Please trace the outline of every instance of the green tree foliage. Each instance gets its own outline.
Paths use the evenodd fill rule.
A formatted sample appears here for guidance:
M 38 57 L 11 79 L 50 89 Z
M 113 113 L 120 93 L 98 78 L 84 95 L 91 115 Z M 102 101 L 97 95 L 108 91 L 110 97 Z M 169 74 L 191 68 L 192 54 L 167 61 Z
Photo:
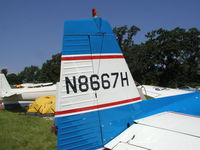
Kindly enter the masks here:
M 155 62 L 154 55 L 154 51 L 152 51 L 152 45 L 140 44 L 142 45 L 136 45 L 128 49 L 128 58 L 129 58 L 127 62 L 128 64 L 135 81 L 139 82 L 141 84 L 158 84 L 156 78 L 157 78 L 157 74 L 155 74 L 153 70 L 155 70 L 155 65 L 154 67 Z
M 60 66 L 61 60 L 60 62 L 61 57 L 61 53 L 59 53 L 54 55 L 53 55 L 51 59 L 46 61 L 43 65 L 40 72 L 39 81 L 42 82 L 51 82 L 55 83 L 59 81 L 60 73 Z
M 176 87 L 184 85 L 199 84 L 200 82 L 199 68 L 200 62 L 200 31 L 195 28 L 190 28 L 192 29 L 187 30 L 180 28 L 176 28 L 170 31 L 162 29 L 157 30 L 147 33 L 146 37 L 149 39 L 143 44 L 131 47 L 128 51 L 131 58 L 128 62 L 132 73 L 135 79 L 139 82 L 146 84 L 154 84 L 162 86 Z
M 25 67 L 24 70 L 19 73 L 18 76 L 19 81 L 23 82 L 24 83 L 37 83 L 38 81 L 40 70 L 37 66 L 32 66 L 28 67 Z
M 6 77 L 9 83 L 12 84 L 16 84 L 20 83 L 20 82 L 17 75 L 13 73 L 9 74 L 8 75 L 8 70 L 6 68 L 2 68 L 4 69 L 1 69 L 1 73 L 3 73 Z
M 18 77 L 15 73 L 10 73 L 12 74 L 8 74 L 6 77 L 9 83 L 9 84 L 13 85 L 16 84 L 20 84 L 21 82 Z
M 135 26 L 131 26 L 129 29 L 128 26 L 124 25 L 126 26 L 117 27 L 113 28 L 113 32 L 115 33 L 117 40 L 121 49 L 125 51 L 129 48 L 133 46 L 134 44 L 133 38 L 137 33 L 137 32 L 141 30 L 139 28 Z

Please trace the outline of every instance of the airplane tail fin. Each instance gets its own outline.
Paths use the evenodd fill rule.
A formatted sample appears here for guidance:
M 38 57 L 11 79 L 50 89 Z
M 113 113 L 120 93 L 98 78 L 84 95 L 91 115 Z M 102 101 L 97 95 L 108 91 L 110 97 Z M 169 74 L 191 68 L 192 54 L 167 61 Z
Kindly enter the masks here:
M 58 90 L 58 94 L 56 103 L 55 122 L 58 128 L 58 141 L 57 146 L 59 150 L 64 149 L 96 149 L 101 147 L 115 137 L 133 123 L 132 120 L 132 112 L 137 108 L 132 106 L 132 104 L 141 101 L 139 94 L 125 60 L 111 27 L 108 22 L 98 17 L 90 19 L 82 20 L 66 21 L 64 25 L 64 33 L 61 63 L 61 69 L 60 82 Z
M 9 92 L 10 94 L 11 88 L 4 74 L 2 73 L 0 73 L 0 97 L 4 97 L 4 96 L 8 95 Z

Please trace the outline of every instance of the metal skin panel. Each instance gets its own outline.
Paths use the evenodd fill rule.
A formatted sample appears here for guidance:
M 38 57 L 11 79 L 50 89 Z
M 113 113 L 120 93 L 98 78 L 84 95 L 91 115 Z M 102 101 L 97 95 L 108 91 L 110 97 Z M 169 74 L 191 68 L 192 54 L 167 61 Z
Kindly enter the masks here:
M 116 53 L 114 54 L 118 53 L 121 53 L 121 49 L 120 49 L 118 44 L 116 43 L 116 39 L 114 35 L 112 34 L 102 34 L 104 35 L 90 36 L 90 40 L 91 46 L 92 54 L 103 54 Z
M 115 60 L 110 59 L 106 60 L 93 60 L 94 70 L 95 73 L 100 74 L 105 73 L 109 75 L 110 82 L 112 88 L 115 81 L 115 76 L 111 76 L 112 73 L 119 73 L 119 75 L 116 83 L 115 88 L 104 89 L 101 87 L 97 92 L 97 94 L 98 104 L 102 104 L 109 103 L 116 101 L 128 100 L 134 98 L 139 97 L 138 91 L 137 90 L 135 86 L 134 80 L 133 80 L 127 65 L 125 61 L 125 59 L 119 59 Z M 106 109 L 101 111 L 99 111 L 100 119 L 102 129 L 102 133 L 103 143 L 105 144 L 116 136 L 121 132 L 126 129 L 128 124 L 132 125 L 132 118 L 129 114 L 130 112 L 134 112 L 134 109 L 130 106 L 119 107 L 121 109 L 115 108 L 114 107 L 111 111 Z M 125 73 L 127 73 L 128 85 L 125 79 L 123 82 L 121 78 L 125 77 Z M 122 81 L 123 83 L 124 81 L 123 86 L 122 85 Z M 122 92 L 125 91 L 127 92 Z
M 63 39 L 63 48 L 62 53 L 63 55 L 82 54 L 91 54 L 90 43 L 88 35 L 73 36 L 65 35 Z
M 137 123 L 150 126 L 157 127 L 173 131 L 183 133 L 190 135 L 193 135 L 197 137 L 200 137 L 200 132 L 199 128 L 196 127 L 200 125 L 200 117 L 190 115 L 180 114 L 182 113 L 168 112 L 164 112 L 162 113 L 161 113 L 151 116 L 138 120 L 136 120 Z M 187 125 L 184 124 L 187 122 Z
M 76 35 L 74 36 L 81 35 L 101 35 L 106 33 L 107 34 L 113 34 L 112 29 L 110 25 L 107 21 L 102 19 L 102 18 L 97 17 L 97 18 L 88 19 L 78 20 L 70 20 L 65 21 L 64 26 L 65 26 L 64 31 L 64 35 L 69 35 L 71 36 Z
M 96 149 L 100 147 L 102 147 L 101 134 L 99 120 L 98 116 L 98 112 L 90 112 L 92 113 L 87 113 L 79 115 L 74 115 L 63 117 L 57 117 L 56 120 L 56 125 L 58 125 L 58 132 L 57 149 L 62 150 L 74 149 L 78 150 L 83 149 Z
M 96 74 L 100 77 L 101 77 L 99 80 L 100 86 L 99 90 L 96 91 L 98 100 L 98 104 L 102 104 L 109 103 L 117 101 L 125 100 L 134 98 L 139 97 L 139 94 L 134 83 L 134 81 L 128 68 L 124 59 L 108 59 L 104 60 L 93 60 L 94 70 L 94 74 Z M 106 87 L 109 85 L 106 83 L 104 83 L 103 82 L 103 80 L 109 80 L 109 84 L 110 82 L 109 88 L 105 89 L 103 87 L 103 83 Z M 127 92 L 122 92 L 122 91 L 126 91 Z M 101 78 L 103 77 L 103 79 L 102 80 Z M 102 75 L 107 75 L 105 76 Z

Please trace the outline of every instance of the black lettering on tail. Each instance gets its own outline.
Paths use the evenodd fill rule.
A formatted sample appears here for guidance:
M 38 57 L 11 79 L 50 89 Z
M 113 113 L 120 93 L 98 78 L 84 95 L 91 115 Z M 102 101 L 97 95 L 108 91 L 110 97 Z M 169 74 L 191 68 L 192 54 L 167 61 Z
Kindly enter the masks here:
M 124 82 L 128 83 L 127 84 L 128 87 L 129 85 L 129 84 L 127 72 L 125 72 L 125 77 L 123 77 L 123 73 L 121 71 L 120 75 L 121 73 L 121 79 L 122 87 L 124 87 Z
M 69 87 L 71 87 L 71 89 L 72 89 L 74 93 L 78 93 L 77 92 L 76 79 L 74 75 L 73 78 L 73 84 L 71 81 L 68 77 L 65 77 L 66 87 L 67 94 L 71 93 L 70 92 Z

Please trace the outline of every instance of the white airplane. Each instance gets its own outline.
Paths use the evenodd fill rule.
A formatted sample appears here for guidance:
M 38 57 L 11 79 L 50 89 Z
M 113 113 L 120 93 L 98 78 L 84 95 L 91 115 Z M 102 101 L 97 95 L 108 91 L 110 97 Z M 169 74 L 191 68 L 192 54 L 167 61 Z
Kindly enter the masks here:
M 5 105 L 18 104 L 18 103 L 22 105 L 26 105 L 32 103 L 36 98 L 47 95 L 56 95 L 56 85 L 44 86 L 44 87 L 26 88 L 18 88 L 12 89 L 9 84 L 4 74 L 0 73 L 0 100 L 1 98 L 4 104 Z
M 149 96 L 153 98 L 160 98 L 165 97 L 178 95 L 183 94 L 191 93 L 193 91 L 189 91 L 178 89 L 169 88 L 157 86 L 145 85 L 141 85 L 136 87 L 139 89 L 141 89 L 143 94 Z
M 57 130 L 57 150 L 78 149 L 102 149 L 125 150 L 151 150 L 149 149 L 168 150 L 170 149 L 175 150 L 199 150 L 200 146 L 200 92 L 195 92 L 162 98 L 147 100 L 142 100 L 139 94 L 125 60 L 123 55 L 117 43 L 111 27 L 107 21 L 96 16 L 94 9 L 94 18 L 90 19 L 69 21 L 65 21 L 61 65 L 61 73 L 56 104 L 55 123 Z

